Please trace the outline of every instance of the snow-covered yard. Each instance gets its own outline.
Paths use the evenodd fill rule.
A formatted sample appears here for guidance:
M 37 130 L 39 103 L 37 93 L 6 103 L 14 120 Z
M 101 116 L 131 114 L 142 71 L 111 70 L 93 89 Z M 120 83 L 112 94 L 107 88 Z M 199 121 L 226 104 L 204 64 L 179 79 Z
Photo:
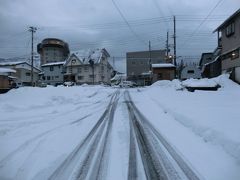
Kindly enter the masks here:
M 128 179 L 131 149 L 130 137 L 131 138 L 128 108 L 126 104 L 125 89 L 121 89 L 99 86 L 73 86 L 75 87 L 20 88 L 0 95 L 0 180 L 15 179 L 25 180 L 32 179 L 61 179 L 81 177 L 88 179 L 94 179 L 92 174 L 96 169 L 98 161 L 102 179 Z M 220 180 L 230 179 L 236 180 L 240 179 L 240 100 L 240 87 L 231 81 L 225 76 L 221 76 L 213 80 L 222 86 L 218 91 L 201 91 L 189 92 L 181 89 L 179 81 L 159 81 L 149 87 L 128 89 L 132 100 L 141 113 L 157 130 L 167 141 L 171 146 L 197 174 L 200 179 Z M 138 179 L 146 179 L 143 164 L 137 164 Z M 76 172 L 85 168 L 86 174 L 76 175 Z M 140 154 L 136 149 L 136 158 L 141 159 Z M 87 162 L 83 167 L 80 162 Z M 108 116 L 108 120 L 103 119 Z M 90 161 L 87 156 L 91 156 Z M 96 146 L 94 150 L 90 149 Z M 94 131 L 91 136 L 89 134 Z

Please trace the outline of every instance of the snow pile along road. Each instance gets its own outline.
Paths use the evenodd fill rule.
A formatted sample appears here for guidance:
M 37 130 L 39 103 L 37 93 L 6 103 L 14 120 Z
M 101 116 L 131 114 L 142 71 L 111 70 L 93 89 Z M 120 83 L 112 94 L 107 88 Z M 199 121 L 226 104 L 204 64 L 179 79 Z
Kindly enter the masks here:
M 217 91 L 201 91 L 189 92 L 186 90 L 180 91 L 176 91 L 179 81 L 160 81 L 148 88 L 139 91 L 133 90 L 131 94 L 137 106 L 141 112 L 145 114 L 148 119 L 165 135 L 198 170 L 203 175 L 208 179 L 240 179 L 240 169 L 239 165 L 240 161 L 240 135 L 239 131 L 240 127 L 240 113 L 239 109 L 240 105 L 240 101 L 235 100 L 240 96 L 240 86 L 229 80 L 227 75 L 223 75 L 216 78 L 205 81 L 206 82 L 221 84 L 221 88 Z M 220 168 L 222 172 L 218 172 Z

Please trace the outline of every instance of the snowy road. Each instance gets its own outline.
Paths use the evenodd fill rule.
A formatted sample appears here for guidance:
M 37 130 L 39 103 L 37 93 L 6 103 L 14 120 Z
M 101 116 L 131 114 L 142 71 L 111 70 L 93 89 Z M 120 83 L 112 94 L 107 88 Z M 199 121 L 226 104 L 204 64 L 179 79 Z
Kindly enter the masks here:
M 128 91 L 125 91 L 125 97 L 129 112 L 130 116 L 130 132 L 131 130 L 130 145 L 129 170 L 128 175 L 129 179 L 139 179 L 138 171 L 137 168 L 139 163 L 142 163 L 144 168 L 145 172 L 146 179 L 160 179 L 164 180 L 185 179 L 198 180 L 200 179 L 196 173 L 191 168 L 174 149 L 170 145 L 167 141 L 149 122 L 139 111 L 134 104 L 130 96 Z M 141 159 L 137 161 L 136 156 L 137 152 L 140 152 Z
M 0 97 L 0 112 L 2 116 L 0 120 L 0 180 L 7 180 L 68 180 L 87 179 L 92 180 L 96 179 L 103 180 L 138 180 L 152 179 L 175 180 L 226 179 L 240 179 L 240 168 L 236 160 L 219 145 L 209 143 L 201 139 L 188 127 L 178 123 L 179 118 L 184 122 L 184 117 L 176 116 L 172 109 L 166 108 L 159 99 L 154 98 L 151 93 L 145 93 L 146 89 L 130 89 L 126 90 L 99 86 L 87 86 L 85 87 L 58 88 L 50 87 L 45 89 L 29 88 L 12 91 Z

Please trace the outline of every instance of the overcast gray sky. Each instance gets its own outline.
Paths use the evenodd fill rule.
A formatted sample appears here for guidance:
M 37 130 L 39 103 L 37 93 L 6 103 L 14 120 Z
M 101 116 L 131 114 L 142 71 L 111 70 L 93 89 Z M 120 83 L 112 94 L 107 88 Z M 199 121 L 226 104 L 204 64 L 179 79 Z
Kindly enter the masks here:
M 173 15 L 176 15 L 177 31 L 177 55 L 180 56 L 194 58 L 194 56 L 198 56 L 203 52 L 213 51 L 217 44 L 216 34 L 211 34 L 213 30 L 230 15 L 240 8 L 240 0 L 223 0 L 216 6 L 219 0 L 119 0 L 114 0 L 116 4 L 130 25 L 131 29 L 129 27 L 120 15 L 112 0 L 0 0 L 0 57 L 6 58 L 20 56 L 30 54 L 30 34 L 27 30 L 29 26 L 36 26 L 38 29 L 34 37 L 35 45 L 45 38 L 50 37 L 60 38 L 67 42 L 72 50 L 91 48 L 106 48 L 112 56 L 118 57 L 119 59 L 124 58 L 127 51 L 148 50 L 148 41 L 150 40 L 152 44 L 152 49 L 163 49 L 165 45 L 167 31 L 169 31 L 171 37 L 173 34 Z M 173 43 L 172 38 L 170 38 L 170 43 Z

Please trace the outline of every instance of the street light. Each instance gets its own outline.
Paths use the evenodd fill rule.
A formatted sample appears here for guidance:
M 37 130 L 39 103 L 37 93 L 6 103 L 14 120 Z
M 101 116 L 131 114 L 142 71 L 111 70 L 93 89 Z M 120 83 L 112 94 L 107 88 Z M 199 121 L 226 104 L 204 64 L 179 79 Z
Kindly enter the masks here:
M 92 74 L 93 78 L 92 76 L 93 80 L 92 78 L 93 82 L 93 86 L 94 84 L 94 61 L 95 60 L 91 59 L 90 58 L 89 63 L 92 68 Z

